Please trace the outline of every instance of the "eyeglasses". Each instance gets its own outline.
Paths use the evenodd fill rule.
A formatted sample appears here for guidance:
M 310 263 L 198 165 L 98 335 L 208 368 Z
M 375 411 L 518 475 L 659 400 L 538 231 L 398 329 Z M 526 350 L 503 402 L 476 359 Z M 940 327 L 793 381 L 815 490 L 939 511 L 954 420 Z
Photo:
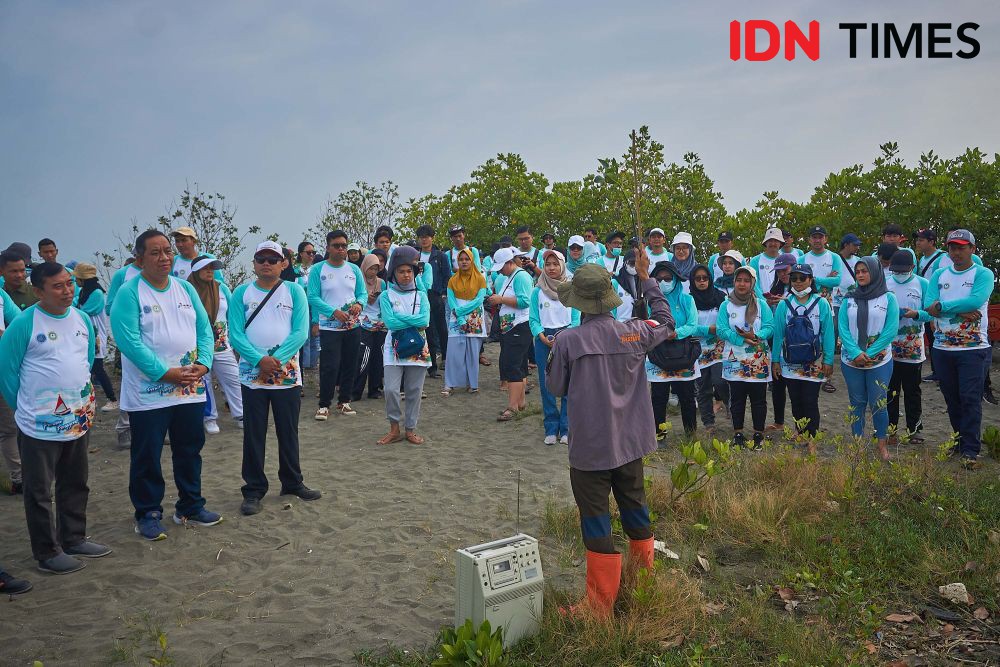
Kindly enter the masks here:
M 275 265 L 282 261 L 282 258 L 271 256 L 263 257 L 257 256 L 259 257 L 254 257 L 254 261 L 259 264 L 264 264 Z
M 309 255 L 311 256 L 316 254 L 316 250 L 305 250 L 300 253 L 300 254 Z
M 349 244 L 343 243 L 331 243 L 330 246 L 331 247 L 335 249 L 339 249 L 342 250 L 347 248 Z

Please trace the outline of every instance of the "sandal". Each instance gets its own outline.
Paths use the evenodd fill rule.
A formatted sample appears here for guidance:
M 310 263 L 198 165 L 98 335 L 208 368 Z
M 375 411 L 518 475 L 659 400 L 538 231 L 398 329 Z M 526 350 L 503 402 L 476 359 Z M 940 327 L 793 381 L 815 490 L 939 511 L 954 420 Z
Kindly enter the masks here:
M 497 418 L 497 422 L 505 422 L 513 420 L 517 415 L 517 411 L 511 410 L 510 408 L 506 408 Z
M 401 441 L 405 438 L 399 432 L 387 434 L 377 441 L 376 442 L 377 445 L 386 445 Z
M 477 388 L 468 388 L 467 391 L 471 394 L 477 394 L 479 391 L 479 389 Z
M 446 387 L 441 391 L 441 395 L 444 397 L 449 397 L 452 393 L 452 389 Z
M 405 439 L 412 444 L 419 445 L 424 443 L 425 439 L 412 431 L 407 431 L 405 435 Z
M 821 388 L 823 392 L 829 393 L 833 393 L 837 391 L 837 387 L 830 382 L 824 382 Z
M 480 356 L 479 360 L 479 364 L 483 366 L 490 366 L 492 365 L 491 361 L 487 358 L 483 356 Z
M 765 428 L 765 431 L 783 431 L 784 425 L 782 424 L 772 423 Z

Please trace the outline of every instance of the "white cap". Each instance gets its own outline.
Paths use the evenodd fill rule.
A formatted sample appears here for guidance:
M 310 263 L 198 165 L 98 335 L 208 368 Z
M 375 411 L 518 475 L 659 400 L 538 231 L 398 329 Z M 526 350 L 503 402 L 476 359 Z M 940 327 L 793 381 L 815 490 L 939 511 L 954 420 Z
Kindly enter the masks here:
M 258 254 L 264 251 L 269 251 L 275 253 L 280 257 L 284 257 L 282 247 L 277 243 L 270 240 L 265 240 L 257 245 L 254 255 Z
M 493 256 L 493 263 L 491 268 L 491 272 L 499 272 L 505 264 L 513 260 L 515 256 L 515 253 L 513 249 L 508 247 L 509 248 L 501 248 L 496 251 Z
M 672 240 L 671 247 L 680 244 L 685 244 L 689 245 L 693 247 L 693 240 L 691 234 L 686 232 L 678 232 Z
M 360 244 L 356 242 L 353 242 L 348 244 L 348 251 L 349 251 L 353 250 L 361 252 L 361 248 Z
M 741 266 L 736 269 L 735 273 L 740 273 L 738 272 L 744 271 L 750 274 L 753 278 L 756 283 L 757 279 L 757 275 L 756 270 L 749 266 Z
M 561 261 L 565 262 L 565 258 L 563 254 L 559 251 L 554 249 L 545 250 L 541 253 L 543 261 L 550 255 L 554 255 Z
M 574 245 L 578 245 L 583 249 L 585 242 L 584 238 L 580 235 L 574 235 L 569 238 L 567 245 L 567 249 L 568 248 Z
M 766 245 L 767 241 L 771 240 L 775 240 L 779 241 L 784 245 L 784 237 L 782 231 L 778 228 L 772 227 L 767 229 L 765 233 L 762 245 Z
M 721 258 L 728 257 L 734 259 L 737 263 L 738 267 L 743 265 L 745 261 L 745 257 L 738 251 L 734 249 L 731 249 L 719 257 L 720 267 L 721 265 Z
M 656 228 L 651 229 L 647 235 L 647 238 L 653 234 L 655 233 L 659 233 L 661 235 L 665 237 L 665 233 L 663 229 L 658 227 L 654 227 Z
M 191 271 L 193 273 L 197 272 L 205 268 L 210 268 L 214 270 L 218 270 L 223 268 L 223 262 L 213 257 L 203 256 L 204 257 L 196 258 L 192 264 Z

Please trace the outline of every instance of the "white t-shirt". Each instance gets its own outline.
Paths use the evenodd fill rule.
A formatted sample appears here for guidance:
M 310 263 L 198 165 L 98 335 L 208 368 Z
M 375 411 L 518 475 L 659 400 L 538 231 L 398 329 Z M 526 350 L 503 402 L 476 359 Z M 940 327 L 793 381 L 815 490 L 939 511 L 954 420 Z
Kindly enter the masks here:
M 868 341 L 858 340 L 857 319 L 858 308 L 856 299 L 845 299 L 841 308 L 846 308 L 848 313 L 848 321 L 850 333 L 862 351 L 866 350 L 879 336 L 885 327 L 888 310 L 888 292 L 868 301 Z M 864 370 L 873 369 L 889 363 L 892 359 L 889 348 L 878 353 L 873 359 L 874 363 L 863 367 Z M 854 367 L 846 348 L 842 346 L 841 355 L 841 363 Z
M 743 343 L 737 346 L 726 340 L 723 352 L 723 379 L 730 381 L 757 382 L 769 382 L 771 378 L 771 361 L 768 341 L 764 340 L 763 350 L 757 350 L 751 345 Z M 747 330 L 746 321 L 746 306 L 734 304 L 727 299 L 722 306 L 726 311 L 730 328 Z M 753 333 L 759 333 L 763 323 L 759 312 L 753 323 L 752 329 Z M 767 304 L 758 299 L 758 311 L 767 308 Z
M 544 329 L 561 329 L 569 326 L 572 322 L 572 313 L 571 309 L 562 304 L 558 299 L 550 299 L 543 290 L 537 289 L 538 314 L 539 320 Z
M 844 265 L 850 269 L 843 272 L 840 276 L 840 282 L 833 292 L 832 299 L 832 305 L 837 308 L 842 304 L 844 297 L 848 291 L 856 282 L 853 272 L 854 268 L 861 258 L 853 254 L 851 257 L 845 260 L 841 258 Z
M 762 293 L 768 293 L 775 280 L 775 271 L 774 266 L 777 256 L 772 258 L 762 253 L 756 257 L 756 262 L 751 262 L 751 265 L 756 264 L 757 276 L 757 283 L 760 287 Z
M 612 277 L 616 277 L 624 264 L 624 260 L 622 256 L 614 257 L 609 257 L 606 255 L 602 255 L 601 260 L 605 268 L 611 273 Z
M 294 284 L 283 280 L 271 297 L 261 309 L 249 327 L 244 328 L 246 339 L 254 347 L 272 354 L 291 334 L 294 304 L 290 286 Z M 253 389 L 282 389 L 302 385 L 297 353 L 285 365 L 278 376 L 264 381 L 260 380 L 260 370 L 258 366 L 252 366 L 242 357 L 239 363 L 239 375 L 241 384 Z M 245 322 L 269 293 L 256 285 L 255 280 L 237 289 L 234 298 L 241 298 Z
M 448 311 L 448 317 L 449 337 L 477 337 L 481 338 L 487 336 L 487 332 L 485 328 L 485 309 L 481 305 L 478 309 L 462 317 L 460 322 L 455 310 Z M 472 300 L 461 299 L 455 296 L 455 302 L 457 306 L 461 307 L 469 304 Z
M 934 348 L 951 351 L 982 349 L 990 347 L 988 339 L 988 299 L 978 308 L 982 318 L 975 322 L 967 322 L 957 315 L 950 315 L 935 318 Z M 937 270 L 932 279 L 938 282 L 939 302 L 944 303 L 970 297 L 978 272 L 988 270 L 976 264 L 962 272 L 955 271 L 953 262 L 946 268 Z
M 190 277 L 193 259 L 187 259 L 177 254 L 175 257 L 171 274 L 176 277 L 182 280 L 186 280 Z
M 430 367 L 431 364 L 426 332 L 422 332 L 424 340 L 424 346 L 421 352 L 414 356 L 402 359 L 397 359 L 393 345 L 393 336 L 391 332 L 386 336 L 383 346 L 383 365 Z M 418 289 L 401 292 L 390 287 L 382 294 L 387 297 L 394 314 L 411 315 L 419 313 L 421 309 L 421 294 L 427 294 Z M 384 301 L 380 295 L 380 300 L 384 305 Z
M 219 293 L 219 301 L 218 312 L 216 316 L 216 320 L 213 324 L 213 328 L 215 335 L 215 352 L 222 352 L 230 349 L 228 334 L 228 321 L 227 317 L 229 305 L 228 298 L 224 290 L 220 288 Z
M 697 364 L 699 368 L 706 368 L 721 362 L 725 341 L 713 334 L 709 334 L 706 336 L 699 336 L 698 339 L 701 346 L 702 352 Z M 697 315 L 698 325 L 705 327 L 716 325 L 719 309 L 714 308 L 709 310 L 699 310 Z
M 646 246 L 645 250 L 650 262 L 650 271 L 652 271 L 658 261 L 668 261 L 672 260 L 673 256 L 671 252 L 665 248 L 661 254 L 657 255 L 654 254 L 650 246 Z
M 900 314 L 899 325 L 896 337 L 891 345 L 893 360 L 898 363 L 920 363 L 926 359 L 924 343 L 923 323 L 916 319 L 904 317 L 903 313 L 909 309 L 920 311 L 923 307 L 923 300 L 926 289 L 927 281 L 920 276 L 914 275 L 904 283 L 899 283 L 892 277 L 887 280 L 887 288 L 895 294 Z
M 356 288 L 361 270 L 349 261 L 338 267 L 333 266 L 328 262 L 323 262 L 319 268 L 319 276 L 322 300 L 337 310 L 347 312 L 351 304 L 356 303 Z M 359 327 L 358 317 L 350 317 L 348 321 L 343 323 L 331 315 L 330 318 L 319 316 L 319 329 L 329 331 L 345 331 Z M 318 269 L 314 266 L 310 273 L 310 277 Z
M 34 306 L 31 313 L 31 331 L 20 369 L 20 379 L 15 420 L 20 430 L 34 439 L 65 442 L 78 439 L 89 431 L 94 417 L 95 397 L 90 377 L 88 316 L 75 308 L 70 308 L 63 317 L 53 316 Z

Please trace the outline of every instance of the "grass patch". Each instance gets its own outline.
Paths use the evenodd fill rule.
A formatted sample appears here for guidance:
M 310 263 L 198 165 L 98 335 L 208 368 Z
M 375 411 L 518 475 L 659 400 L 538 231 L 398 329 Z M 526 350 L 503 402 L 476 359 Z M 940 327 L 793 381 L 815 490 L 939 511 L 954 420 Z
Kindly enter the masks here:
M 681 556 L 680 560 L 658 560 L 653 576 L 623 584 L 612 622 L 565 617 L 557 609 L 582 597 L 583 585 L 573 591 L 547 590 L 541 631 L 507 651 L 511 665 L 797 665 L 882 664 L 914 653 L 930 664 L 951 664 L 959 660 L 981 664 L 1000 661 L 1000 540 L 1000 484 L 993 464 L 974 474 L 961 470 L 957 464 L 930 453 L 901 454 L 889 466 L 871 458 L 871 448 L 858 441 L 836 438 L 820 443 L 820 457 L 776 444 L 762 453 L 738 452 L 699 491 L 678 497 L 669 475 L 677 452 L 650 461 L 647 495 L 656 537 Z M 542 537 L 550 551 L 554 546 L 559 560 L 548 568 L 578 566 L 583 553 L 576 507 L 563 499 L 547 498 L 542 519 Z M 424 652 L 395 653 L 365 654 L 366 665 L 426 665 L 433 661 L 434 647 Z M 885 619 L 891 613 L 923 613 L 927 604 L 959 615 L 946 625 L 928 613 L 904 626 Z M 962 581 L 976 600 L 972 605 L 952 604 L 939 597 L 938 585 Z M 695 562 L 700 554 L 710 562 L 708 571 Z M 616 513 L 611 524 L 624 544 Z M 973 614 L 980 606 L 990 615 L 986 620 Z

